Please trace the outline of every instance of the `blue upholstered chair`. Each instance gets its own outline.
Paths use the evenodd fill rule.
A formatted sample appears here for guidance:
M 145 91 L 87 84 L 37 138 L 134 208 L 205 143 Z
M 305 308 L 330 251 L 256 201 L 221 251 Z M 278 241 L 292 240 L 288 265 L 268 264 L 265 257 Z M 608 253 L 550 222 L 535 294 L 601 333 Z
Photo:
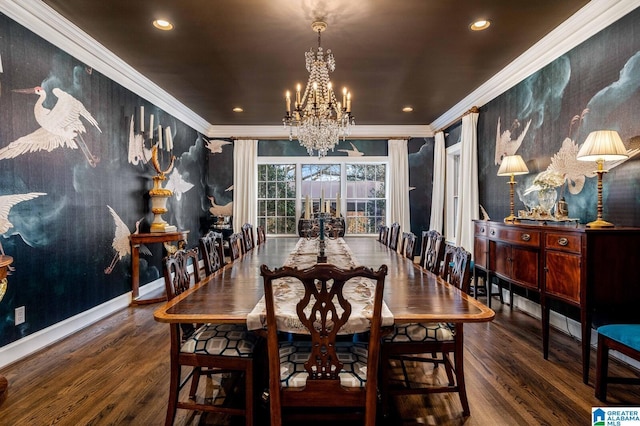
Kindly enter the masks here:
M 625 377 L 612 377 L 608 375 L 608 354 L 610 349 L 617 351 L 637 361 L 640 361 L 640 324 L 614 324 L 598 327 L 598 333 L 597 364 L 595 388 L 595 396 L 600 400 L 606 402 L 607 383 L 636 384 L 640 384 L 640 377 L 629 378 Z

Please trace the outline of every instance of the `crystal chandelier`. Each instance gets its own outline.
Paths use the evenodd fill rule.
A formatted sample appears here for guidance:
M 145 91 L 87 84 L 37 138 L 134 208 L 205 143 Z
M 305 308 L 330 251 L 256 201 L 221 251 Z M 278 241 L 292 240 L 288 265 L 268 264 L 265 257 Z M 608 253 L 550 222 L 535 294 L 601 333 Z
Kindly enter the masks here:
M 286 103 L 286 113 L 283 119 L 284 126 L 289 128 L 289 139 L 293 140 L 295 127 L 296 137 L 301 145 L 305 147 L 311 156 L 316 151 L 319 157 L 325 156 L 329 150 L 333 150 L 340 138 L 345 139 L 350 133 L 350 126 L 356 124 L 351 112 L 351 94 L 344 88 L 342 94 L 342 102 L 338 102 L 329 78 L 329 72 L 335 71 L 335 60 L 329 48 L 324 55 L 321 45 L 321 33 L 328 27 L 325 22 L 319 21 L 312 24 L 312 29 L 318 33 L 318 47 L 316 52 L 312 47 L 305 55 L 306 68 L 309 73 L 309 79 L 301 97 L 301 84 L 297 85 L 295 102 L 293 112 L 291 108 L 291 94 L 287 91 L 285 99 Z

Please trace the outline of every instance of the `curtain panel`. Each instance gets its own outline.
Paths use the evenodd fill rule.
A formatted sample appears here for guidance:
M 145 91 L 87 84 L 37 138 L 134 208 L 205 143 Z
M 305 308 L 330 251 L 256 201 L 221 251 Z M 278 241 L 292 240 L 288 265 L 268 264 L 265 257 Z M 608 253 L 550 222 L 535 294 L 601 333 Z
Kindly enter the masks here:
M 234 232 L 240 232 L 243 224 L 248 223 L 252 224 L 255 229 L 257 218 L 257 140 L 236 140 L 234 143 L 234 169 L 233 174 L 234 178 L 233 205 L 233 224 Z
M 444 132 L 440 131 L 435 134 L 434 157 L 433 169 L 432 198 L 430 221 L 429 229 L 443 233 L 444 221 L 445 187 L 445 164 L 446 160 L 445 139 Z
M 396 222 L 400 224 L 401 232 L 410 232 L 410 217 L 409 188 L 408 140 L 388 140 L 388 147 L 390 168 L 389 175 L 393 177 L 388 179 L 389 185 L 389 211 L 390 223 Z
M 477 124 L 479 113 L 469 111 L 462 119 L 461 141 L 460 164 L 460 173 L 458 185 L 458 194 L 459 198 L 458 207 L 458 213 L 456 219 L 456 245 L 464 247 L 468 251 L 473 253 L 474 243 L 474 229 L 472 220 L 478 219 L 479 213 L 478 168 L 477 155 Z

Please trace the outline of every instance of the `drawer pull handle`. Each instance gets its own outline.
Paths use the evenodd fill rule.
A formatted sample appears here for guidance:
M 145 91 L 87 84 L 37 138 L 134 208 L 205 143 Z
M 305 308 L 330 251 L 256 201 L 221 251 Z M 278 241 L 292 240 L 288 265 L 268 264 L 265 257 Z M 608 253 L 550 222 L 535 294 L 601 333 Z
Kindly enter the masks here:
M 490 233 L 492 236 L 495 235 L 496 231 L 495 230 L 491 230 Z
M 485 228 L 484 227 L 480 229 L 481 234 L 482 233 L 485 233 Z
M 561 246 L 567 246 L 569 243 L 568 239 L 563 237 L 558 239 L 558 244 Z
M 521 235 L 521 239 L 524 241 L 530 241 L 531 237 L 531 235 L 526 233 Z

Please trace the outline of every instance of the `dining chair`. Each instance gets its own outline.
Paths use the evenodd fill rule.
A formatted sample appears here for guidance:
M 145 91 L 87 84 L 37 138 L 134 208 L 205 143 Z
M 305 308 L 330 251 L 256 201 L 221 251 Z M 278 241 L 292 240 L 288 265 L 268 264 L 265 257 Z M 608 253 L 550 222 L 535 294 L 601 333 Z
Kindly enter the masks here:
M 256 227 L 257 241 L 257 245 L 261 245 L 262 244 L 266 241 L 266 237 L 265 230 L 263 226 L 258 226 Z
M 256 339 L 253 334 L 247 331 L 246 326 L 237 324 L 188 324 L 170 323 L 170 390 L 165 425 L 172 425 L 178 408 L 196 411 L 215 412 L 244 416 L 246 425 L 253 425 L 253 351 Z M 188 250 L 179 250 L 163 259 L 163 269 L 167 299 L 171 300 L 188 289 L 202 278 L 197 267 L 198 259 L 198 248 Z M 197 394 L 200 376 L 225 373 L 234 372 L 244 375 L 244 407 L 238 408 L 206 404 L 204 399 L 212 395 L 201 397 Z M 180 399 L 180 391 L 190 380 L 191 384 L 188 399 Z M 192 367 L 190 372 L 183 380 L 181 376 L 183 366 Z M 192 264 L 193 274 L 188 270 Z
M 379 234 L 378 241 L 388 246 L 389 236 L 389 227 L 384 225 L 380 225 L 379 230 Z
M 448 242 L 444 242 L 444 246 L 442 250 L 443 251 L 442 258 L 437 275 L 444 279 L 444 280 L 448 282 L 451 269 L 453 253 L 456 248 L 456 246 Z
M 640 385 L 640 378 L 636 377 L 614 377 L 609 375 L 608 365 L 609 357 L 609 351 L 614 350 L 640 363 L 640 324 L 610 324 L 602 326 L 597 329 L 598 335 L 597 357 L 595 387 L 595 395 L 598 400 L 606 403 L 607 387 L 608 383 Z
M 437 230 L 432 230 L 428 231 L 422 231 L 421 253 L 420 264 L 424 269 L 434 273 L 439 273 L 440 266 L 442 262 L 444 253 L 444 238 Z
M 463 346 L 463 323 L 408 323 L 395 326 L 393 332 L 383 337 L 381 348 L 381 385 L 383 414 L 388 415 L 391 395 L 396 395 L 440 393 L 447 392 L 458 392 L 464 416 L 470 415 L 464 377 Z M 470 264 L 471 254 L 460 247 L 452 251 L 451 259 L 452 264 L 449 277 L 450 283 L 463 291 L 468 290 L 470 278 Z M 418 365 L 427 362 L 435 365 L 444 364 L 448 382 L 445 384 L 419 383 L 418 379 L 425 374 L 421 373 L 412 376 L 407 368 L 407 362 L 412 362 Z M 392 368 L 391 363 L 392 359 L 396 363 L 400 363 L 403 378 L 397 386 L 392 384 Z M 450 360 L 453 353 L 454 361 Z
M 416 238 L 415 234 L 408 232 L 402 232 L 401 254 L 405 257 L 413 261 L 415 256 L 414 253 Z
M 242 227 L 242 232 L 244 239 L 244 253 L 245 253 L 251 250 L 255 247 L 253 229 L 253 225 L 249 224 L 250 223 L 245 223 Z
M 389 241 L 388 246 L 393 250 L 397 250 L 400 232 L 400 227 L 399 223 L 395 222 L 390 226 L 389 235 Z
M 210 231 L 207 234 L 199 239 L 199 248 L 203 258 L 205 274 L 210 275 L 222 267 L 225 263 L 224 256 L 223 237 L 221 233 Z
M 239 258 L 241 253 L 241 246 L 244 246 L 243 242 L 242 233 L 235 233 L 230 236 L 229 241 L 231 260 L 233 261 Z
M 260 266 L 264 282 L 267 322 L 267 347 L 270 379 L 269 398 L 271 426 L 280 426 L 284 417 L 292 419 L 310 417 L 313 421 L 326 420 L 335 416 L 341 420 L 356 415 L 359 419 L 363 416 L 367 426 L 375 426 L 376 414 L 379 350 L 381 331 L 381 309 L 387 266 L 383 265 L 376 271 L 362 266 L 350 269 L 342 269 L 330 264 L 316 264 L 304 270 L 288 267 L 271 270 L 265 265 Z M 367 342 L 354 342 L 354 336 L 343 330 L 352 313 L 348 295 L 344 291 L 345 283 L 362 278 L 370 279 L 376 282 Z M 279 341 L 279 330 L 281 325 L 276 316 L 277 297 L 274 293 L 273 282 L 284 278 L 290 288 L 295 285 L 304 286 L 304 295 L 296 305 L 296 311 L 307 338 Z M 356 412 L 334 411 L 338 407 L 352 407 Z

